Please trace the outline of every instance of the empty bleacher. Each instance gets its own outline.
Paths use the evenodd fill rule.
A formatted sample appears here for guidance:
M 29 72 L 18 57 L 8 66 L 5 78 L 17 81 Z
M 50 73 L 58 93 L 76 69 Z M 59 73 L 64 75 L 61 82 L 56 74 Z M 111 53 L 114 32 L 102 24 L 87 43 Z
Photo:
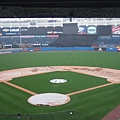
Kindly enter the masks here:
M 100 47 L 116 47 L 119 43 L 120 45 L 120 38 L 114 38 L 110 37 L 109 39 L 99 39 L 92 44 L 97 45 Z
M 93 43 L 97 40 L 97 36 L 95 35 L 60 35 L 60 37 L 55 41 L 51 44 L 50 45 L 50 46 L 65 47 L 74 47 L 75 45 L 75 47 L 79 46 L 84 47 L 82 46 L 86 47 L 90 47 L 92 43 Z

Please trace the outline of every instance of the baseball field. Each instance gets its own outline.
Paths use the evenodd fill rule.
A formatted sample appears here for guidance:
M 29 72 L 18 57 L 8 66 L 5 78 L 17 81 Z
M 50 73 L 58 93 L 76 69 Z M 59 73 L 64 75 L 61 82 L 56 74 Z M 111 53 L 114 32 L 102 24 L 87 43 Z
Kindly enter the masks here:
M 120 105 L 120 84 L 113 83 L 109 82 L 106 78 L 94 75 L 94 76 L 87 74 L 83 74 L 75 71 L 80 70 L 79 66 L 80 67 L 84 66 L 88 67 L 103 68 L 111 69 L 120 70 L 120 57 L 119 52 L 101 52 L 79 51 L 49 51 L 44 52 L 28 52 L 8 54 L 1 54 L 0 57 L 0 105 L 0 120 L 16 120 L 21 118 L 23 120 L 31 120 L 31 119 L 35 120 L 39 119 L 40 120 L 101 120 L 109 113 L 118 106 Z M 34 105 L 29 103 L 28 100 L 31 96 L 38 94 L 42 94 L 45 93 L 58 93 L 69 96 L 69 101 L 64 104 L 55 106 L 41 105 Z M 20 77 L 14 77 L 9 81 L 9 76 L 2 81 L 3 72 L 8 71 L 14 70 L 11 74 L 15 74 L 18 69 L 30 68 L 34 68 L 34 72 L 39 69 L 37 68 L 40 67 L 41 73 L 33 74 L 24 76 L 24 71 L 21 72 L 22 76 Z M 49 81 L 54 79 L 64 79 L 68 81 L 64 83 L 52 83 Z M 43 71 L 50 69 L 52 71 L 46 72 Z M 61 71 L 60 66 L 65 67 Z M 92 71 L 94 69 L 87 70 L 86 72 Z M 69 67 L 71 65 L 72 71 Z M 73 68 L 72 66 L 77 66 Z M 48 67 L 45 69 L 43 68 Z M 98 72 L 95 73 L 98 74 Z M 29 90 L 29 92 L 26 91 Z

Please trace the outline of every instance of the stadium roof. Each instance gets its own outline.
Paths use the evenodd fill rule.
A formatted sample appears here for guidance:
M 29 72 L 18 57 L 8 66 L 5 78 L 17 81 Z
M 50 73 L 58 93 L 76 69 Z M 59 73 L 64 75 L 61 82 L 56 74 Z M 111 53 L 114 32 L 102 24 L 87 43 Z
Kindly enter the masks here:
M 53 17 L 51 18 L 58 17 L 67 17 L 71 18 L 80 17 L 84 18 L 87 17 L 106 17 L 110 18 L 115 17 L 120 17 L 119 12 L 120 14 L 120 1 L 118 0 L 26 0 L 22 1 L 6 0 L 0 0 L 0 18 L 10 18 L 12 17 L 17 18 L 26 17 L 24 18 L 41 17 L 39 18 L 46 17 Z
M 118 0 L 33 0 L 35 1 L 31 0 L 25 0 L 21 2 L 20 1 L 8 0 L 1 0 L 0 3 L 0 5 L 5 6 L 20 6 L 35 7 L 116 7 L 120 6 L 120 1 Z

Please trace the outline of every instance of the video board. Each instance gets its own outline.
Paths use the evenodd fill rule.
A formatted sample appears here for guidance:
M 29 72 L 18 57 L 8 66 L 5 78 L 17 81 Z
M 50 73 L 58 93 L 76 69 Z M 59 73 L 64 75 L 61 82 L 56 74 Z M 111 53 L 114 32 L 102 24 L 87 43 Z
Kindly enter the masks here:
M 111 35 L 111 25 L 99 25 L 98 28 L 98 32 L 99 30 L 98 35 L 99 36 L 107 36 Z
M 63 24 L 63 34 L 78 34 L 78 29 L 77 25 L 78 27 L 77 23 L 65 23 L 67 24 Z

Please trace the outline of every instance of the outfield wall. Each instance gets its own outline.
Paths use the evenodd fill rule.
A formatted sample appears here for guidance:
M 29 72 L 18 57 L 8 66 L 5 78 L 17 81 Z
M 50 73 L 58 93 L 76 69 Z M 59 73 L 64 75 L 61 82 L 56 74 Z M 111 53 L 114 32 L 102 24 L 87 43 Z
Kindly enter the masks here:
M 75 51 L 98 51 L 99 48 L 89 47 L 41 47 L 41 51 L 62 51 L 66 50 Z M 118 49 L 116 48 L 102 48 L 104 52 L 105 51 L 116 52 L 118 52 Z
M 40 51 L 38 52 L 43 51 L 100 51 L 98 49 L 100 48 L 88 47 L 42 47 L 40 48 L 41 47 L 37 48 L 30 47 L 32 48 L 24 48 L 26 49 L 20 48 L 16 48 L 6 49 L 2 49 L 0 50 L 0 54 L 12 53 L 25 52 L 29 52 Z M 115 52 L 119 52 L 118 48 L 102 48 L 102 51 Z
M 36 48 L 36 49 L 32 47 L 30 48 L 26 48 L 26 50 L 22 52 L 26 52 L 39 51 L 100 51 L 98 49 L 100 48 L 88 47 L 46 47 Z M 114 52 L 118 52 L 118 49 L 116 48 L 102 48 L 102 51 L 107 51 Z M 19 50 L 17 49 L 14 51 L 11 52 L 21 52 L 22 50 L 17 51 Z
M 68 50 L 80 50 L 85 51 L 83 50 L 88 51 L 93 51 L 95 49 L 92 47 L 43 47 L 42 46 L 41 51 L 59 51 L 63 50 L 61 51 Z

